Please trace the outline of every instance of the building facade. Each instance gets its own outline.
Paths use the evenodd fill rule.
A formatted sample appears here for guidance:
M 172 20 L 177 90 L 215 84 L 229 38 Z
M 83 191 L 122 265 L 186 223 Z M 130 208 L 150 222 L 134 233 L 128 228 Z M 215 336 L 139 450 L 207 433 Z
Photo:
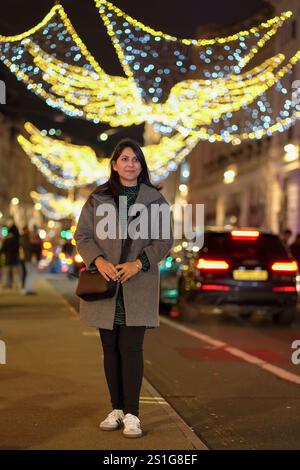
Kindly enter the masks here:
M 0 225 L 5 224 L 8 217 L 13 217 L 15 222 L 20 230 L 25 225 L 29 225 L 30 229 L 34 226 L 41 227 L 43 220 L 40 210 L 36 209 L 30 195 L 31 191 L 36 190 L 40 185 L 46 189 L 53 188 L 31 162 L 19 145 L 16 138 L 23 128 L 22 123 L 15 120 L 0 113 Z

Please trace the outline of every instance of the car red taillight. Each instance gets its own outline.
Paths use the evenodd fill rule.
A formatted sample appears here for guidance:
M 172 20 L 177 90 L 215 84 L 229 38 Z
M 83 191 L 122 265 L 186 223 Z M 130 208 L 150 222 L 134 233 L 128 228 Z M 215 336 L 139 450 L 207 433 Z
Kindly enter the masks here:
M 272 264 L 271 269 L 271 270 L 275 272 L 279 272 L 296 273 L 298 270 L 298 266 L 296 261 L 291 261 L 289 262 L 276 262 Z
M 253 240 L 253 241 L 257 240 L 260 235 L 260 231 L 256 230 L 247 230 L 240 229 L 236 230 L 232 230 L 231 233 L 231 238 L 234 240 Z
M 229 291 L 230 289 L 230 287 L 226 285 L 214 284 L 204 284 L 199 287 L 199 290 L 212 291 Z
M 272 290 L 274 292 L 283 292 L 296 293 L 297 291 L 296 287 L 294 286 L 276 286 L 278 287 L 273 287 Z
M 225 270 L 229 269 L 229 264 L 224 260 L 212 260 L 200 258 L 196 261 L 195 266 L 197 269 L 208 270 Z

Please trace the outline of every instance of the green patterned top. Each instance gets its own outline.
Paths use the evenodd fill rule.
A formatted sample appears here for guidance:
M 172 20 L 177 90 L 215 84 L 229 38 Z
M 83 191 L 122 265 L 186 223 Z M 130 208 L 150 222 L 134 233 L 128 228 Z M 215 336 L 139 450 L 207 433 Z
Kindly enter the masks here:
M 114 323 L 120 325 L 125 325 L 126 323 L 125 309 L 124 302 L 122 285 L 120 282 L 116 300 L 116 304 L 115 315 Z M 121 185 L 121 196 L 127 196 L 127 217 L 129 208 L 133 205 L 139 192 L 140 184 L 135 185 L 137 186 L 130 186 L 132 187 Z M 142 270 L 147 271 L 150 267 L 150 263 L 148 258 L 144 250 L 138 257 L 142 264 Z

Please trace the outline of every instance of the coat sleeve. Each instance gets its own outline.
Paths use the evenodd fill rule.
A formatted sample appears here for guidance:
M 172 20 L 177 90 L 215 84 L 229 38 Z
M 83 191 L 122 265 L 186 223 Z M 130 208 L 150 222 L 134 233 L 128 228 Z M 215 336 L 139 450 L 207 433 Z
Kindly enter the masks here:
M 87 268 L 90 269 L 95 266 L 93 262 L 99 256 L 105 257 L 103 253 L 95 241 L 94 236 L 94 211 L 93 200 L 91 196 L 83 206 L 74 235 L 78 252 L 81 256 Z
M 173 221 L 171 212 L 169 212 L 169 228 L 170 226 L 169 235 L 167 238 L 163 238 L 162 227 L 159 227 L 159 238 L 151 239 L 150 245 L 145 247 L 142 251 L 146 254 L 151 267 L 152 266 L 159 263 L 169 252 L 174 243 L 173 228 Z M 162 196 L 160 200 L 160 204 L 168 204 L 165 198 Z

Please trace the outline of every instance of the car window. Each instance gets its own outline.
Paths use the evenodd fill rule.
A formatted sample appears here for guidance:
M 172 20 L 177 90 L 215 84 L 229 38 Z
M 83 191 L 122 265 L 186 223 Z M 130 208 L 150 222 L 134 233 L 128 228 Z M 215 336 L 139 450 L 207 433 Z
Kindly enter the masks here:
M 232 240 L 230 233 L 213 233 L 209 232 L 205 234 L 204 246 L 201 252 L 214 256 L 218 256 L 234 258 L 244 258 L 248 257 L 250 258 L 269 259 L 274 260 L 275 258 L 279 260 L 288 258 L 288 255 L 284 246 L 281 241 L 276 235 L 268 234 L 262 234 L 255 240 Z

